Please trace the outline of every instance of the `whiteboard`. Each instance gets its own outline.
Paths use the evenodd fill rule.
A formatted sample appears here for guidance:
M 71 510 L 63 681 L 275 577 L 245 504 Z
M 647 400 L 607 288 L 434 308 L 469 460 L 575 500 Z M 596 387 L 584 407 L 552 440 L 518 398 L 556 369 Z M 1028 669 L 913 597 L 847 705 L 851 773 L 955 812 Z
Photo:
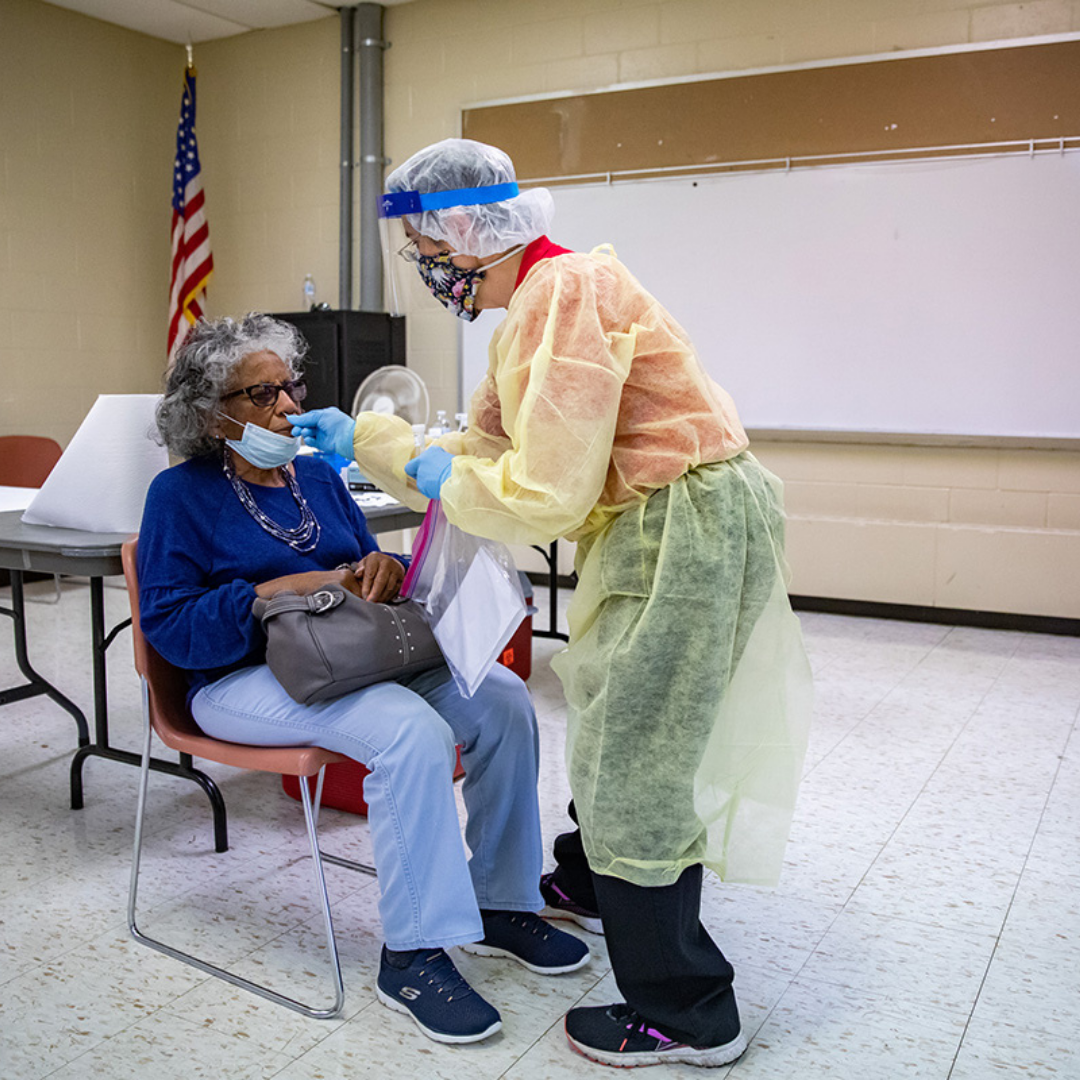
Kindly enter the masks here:
M 710 375 L 732 394 L 747 428 L 1036 437 L 1080 437 L 1080 154 L 1063 154 L 875 164 L 552 188 L 557 212 L 550 233 L 555 242 L 585 252 L 604 241 L 689 332 Z M 486 371 L 488 340 L 502 312 L 488 312 L 463 329 L 461 362 L 465 400 Z

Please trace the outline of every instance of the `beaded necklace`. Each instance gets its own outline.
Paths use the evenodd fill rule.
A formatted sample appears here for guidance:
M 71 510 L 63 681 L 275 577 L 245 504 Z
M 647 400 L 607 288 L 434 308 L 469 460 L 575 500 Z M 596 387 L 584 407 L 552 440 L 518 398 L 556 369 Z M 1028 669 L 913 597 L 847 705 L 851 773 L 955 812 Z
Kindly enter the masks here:
M 231 460 L 228 448 L 223 446 L 223 461 L 224 471 L 240 501 L 255 521 L 270 535 L 286 543 L 300 554 L 311 552 L 317 545 L 320 535 L 320 526 L 302 493 L 295 479 L 286 466 L 281 467 L 279 471 L 300 511 L 301 519 L 298 525 L 292 528 L 285 528 L 273 520 L 259 508 L 247 484 L 237 476 Z

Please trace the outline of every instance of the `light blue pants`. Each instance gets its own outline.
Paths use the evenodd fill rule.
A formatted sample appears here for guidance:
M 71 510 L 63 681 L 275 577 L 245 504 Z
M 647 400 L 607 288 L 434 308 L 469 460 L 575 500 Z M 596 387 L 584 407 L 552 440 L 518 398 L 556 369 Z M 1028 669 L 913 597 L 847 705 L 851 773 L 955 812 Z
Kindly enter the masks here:
M 462 698 L 445 666 L 400 681 L 377 684 L 325 703 L 305 706 L 291 700 L 265 665 L 239 670 L 201 689 L 192 700 L 192 714 L 206 734 L 219 739 L 264 746 L 315 745 L 344 754 L 371 769 L 363 784 L 381 893 L 379 907 L 386 944 L 393 950 L 452 946 L 483 938 L 479 908 L 537 912 L 543 907 L 538 887 L 543 855 L 537 796 L 539 740 L 534 712 L 524 682 L 497 663 L 471 699 Z M 466 859 L 453 791 L 455 744 L 460 746 L 464 771 L 463 796 L 468 815 L 465 836 L 472 858 Z

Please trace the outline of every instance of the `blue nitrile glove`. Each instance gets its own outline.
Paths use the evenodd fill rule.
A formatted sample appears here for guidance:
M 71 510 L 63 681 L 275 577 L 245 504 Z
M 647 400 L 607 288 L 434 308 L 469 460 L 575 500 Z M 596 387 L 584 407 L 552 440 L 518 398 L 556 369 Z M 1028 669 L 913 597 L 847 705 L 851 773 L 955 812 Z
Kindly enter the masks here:
M 405 464 L 405 473 L 416 480 L 418 490 L 429 499 L 439 499 L 441 488 L 450 475 L 454 456 L 438 446 L 431 446 L 422 453 Z
M 340 473 L 343 468 L 351 463 L 350 461 L 339 454 L 332 452 L 317 451 L 313 456 L 319 460 L 325 461 L 335 472 Z
M 350 462 L 354 460 L 353 438 L 356 422 L 349 416 L 337 408 L 329 407 L 291 416 L 292 435 L 303 439 L 304 443 L 326 453 L 336 453 Z

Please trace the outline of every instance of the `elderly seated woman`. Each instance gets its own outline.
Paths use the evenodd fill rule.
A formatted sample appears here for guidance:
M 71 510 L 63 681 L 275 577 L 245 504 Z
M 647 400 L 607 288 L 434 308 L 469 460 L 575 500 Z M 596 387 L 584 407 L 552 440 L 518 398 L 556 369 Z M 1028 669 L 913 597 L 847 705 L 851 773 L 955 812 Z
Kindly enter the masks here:
M 306 346 L 293 326 L 252 313 L 241 320 L 200 321 L 191 329 L 176 357 L 156 418 L 160 434 L 181 463 L 158 474 L 147 495 L 138 548 L 141 616 L 145 636 L 164 658 L 189 673 L 191 711 L 199 726 L 213 738 L 255 745 L 316 745 L 344 754 L 371 769 L 364 790 L 381 893 L 379 907 L 385 941 L 377 984 L 380 1001 L 411 1016 L 427 1036 L 442 1042 L 475 1042 L 500 1029 L 499 1012 L 467 984 L 444 949 L 455 945 L 480 955 L 509 957 L 544 975 L 576 970 L 590 959 L 585 943 L 539 919 L 542 848 L 537 798 L 538 734 L 528 691 L 514 674 L 497 664 L 471 699 L 462 698 L 446 665 L 305 707 L 290 699 L 265 664 L 265 639 L 251 604 L 285 590 L 304 595 L 335 582 L 373 603 L 396 596 L 407 560 L 381 552 L 346 487 L 327 463 L 298 453 L 289 429 L 307 390 L 298 370 Z M 455 745 L 460 745 L 469 860 L 463 847 L 452 784 Z

